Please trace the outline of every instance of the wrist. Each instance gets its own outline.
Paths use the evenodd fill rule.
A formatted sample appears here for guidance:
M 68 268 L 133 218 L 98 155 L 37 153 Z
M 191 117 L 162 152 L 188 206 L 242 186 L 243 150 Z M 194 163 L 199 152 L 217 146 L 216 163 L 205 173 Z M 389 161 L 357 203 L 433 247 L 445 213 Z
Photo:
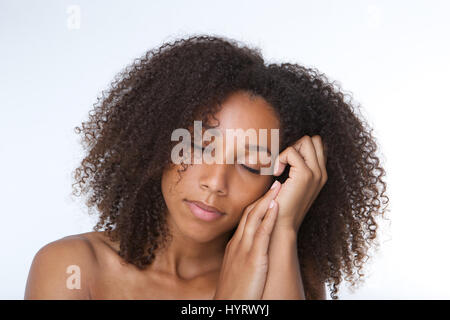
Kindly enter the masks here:
M 300 225 L 291 219 L 286 219 L 279 217 L 281 218 L 278 218 L 274 227 L 274 231 L 277 230 L 282 230 L 287 233 L 292 233 L 296 235 L 297 235 Z
M 272 232 L 272 237 L 281 237 L 286 241 L 297 243 L 297 236 L 298 232 L 294 226 L 288 224 L 286 225 L 277 223 L 274 228 Z

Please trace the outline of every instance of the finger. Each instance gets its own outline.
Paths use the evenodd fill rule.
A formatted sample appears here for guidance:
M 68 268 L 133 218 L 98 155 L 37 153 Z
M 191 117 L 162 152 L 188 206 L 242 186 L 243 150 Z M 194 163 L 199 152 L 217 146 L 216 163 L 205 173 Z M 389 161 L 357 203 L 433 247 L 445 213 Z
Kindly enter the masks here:
M 304 136 L 294 144 L 294 147 L 304 159 L 306 164 L 311 170 L 316 178 L 321 178 L 321 171 L 317 155 L 317 151 L 311 137 L 309 136 Z
M 275 199 L 278 194 L 281 185 L 277 180 L 274 188 L 272 189 L 261 198 L 261 201 L 258 202 L 248 214 L 243 232 L 241 238 L 241 244 L 244 248 L 249 249 L 251 248 L 253 241 L 254 235 L 269 207 L 271 200 Z
M 276 200 L 272 200 L 273 202 L 273 207 L 268 209 L 265 215 L 263 220 L 256 231 L 252 248 L 252 253 L 258 256 L 267 254 L 269 246 L 271 234 L 273 230 L 278 212 L 278 204 Z
M 238 226 L 233 236 L 233 240 L 234 238 L 238 244 L 239 243 L 242 237 L 243 232 L 245 227 L 246 222 L 249 211 L 248 208 L 246 208 L 241 218 Z
M 271 188 L 266 193 L 263 197 L 261 197 L 255 201 L 251 204 L 247 206 L 240 221 L 238 228 L 236 230 L 234 235 L 237 241 L 240 241 L 242 237 L 248 215 L 254 208 L 257 204 L 261 202 L 264 198 L 266 196 L 273 192 L 275 193 L 274 199 L 276 195 L 277 195 L 280 188 L 280 182 L 276 181 L 272 184 Z
M 312 141 L 315 147 L 316 153 L 317 153 L 317 157 L 322 176 L 321 182 L 322 186 L 326 182 L 327 178 L 326 163 L 326 157 L 324 144 L 320 136 L 317 135 L 312 137 Z
M 311 138 L 311 139 L 315 149 L 321 173 L 321 178 L 319 184 L 314 192 L 313 196 L 311 197 L 306 209 L 308 212 L 310 208 L 317 197 L 324 184 L 325 184 L 328 178 L 326 170 L 326 157 L 324 145 L 320 136 L 316 135 Z
M 288 163 L 294 170 L 299 169 L 302 171 L 312 171 L 306 164 L 303 158 L 293 146 L 289 146 L 282 152 L 276 157 L 275 163 L 274 176 L 278 176 L 282 174 Z M 291 170 L 290 173 L 291 175 Z

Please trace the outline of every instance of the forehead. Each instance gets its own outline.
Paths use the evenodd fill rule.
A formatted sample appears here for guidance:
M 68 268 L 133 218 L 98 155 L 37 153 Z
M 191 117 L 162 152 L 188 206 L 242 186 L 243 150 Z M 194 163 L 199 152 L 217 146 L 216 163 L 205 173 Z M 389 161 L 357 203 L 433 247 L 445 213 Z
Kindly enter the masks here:
M 237 92 L 229 96 L 222 104 L 222 108 L 214 116 L 217 120 L 212 119 L 212 123 L 216 125 L 218 120 L 220 122 L 217 128 L 222 130 L 227 129 L 241 129 L 245 130 L 250 129 L 268 129 L 268 133 L 272 129 L 279 129 L 279 121 L 271 105 L 264 99 L 258 96 L 252 97 L 248 94 L 244 92 Z

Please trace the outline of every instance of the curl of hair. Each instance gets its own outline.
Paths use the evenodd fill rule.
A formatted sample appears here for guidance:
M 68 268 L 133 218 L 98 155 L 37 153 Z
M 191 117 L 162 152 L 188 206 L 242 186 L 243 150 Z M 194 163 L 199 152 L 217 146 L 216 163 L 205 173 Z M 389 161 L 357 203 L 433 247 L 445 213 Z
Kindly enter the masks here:
M 234 40 L 216 36 L 197 35 L 167 43 L 135 60 L 117 75 L 108 89 L 102 92 L 89 115 L 89 119 L 75 128 L 77 134 L 83 133 L 81 142 L 87 154 L 74 172 L 73 196 L 85 195 L 90 214 L 95 207 L 100 215 L 94 231 L 104 230 L 111 240 L 120 242 L 119 256 L 142 269 L 153 261 L 155 250 L 164 246 L 170 237 L 164 221 L 167 209 L 161 190 L 161 177 L 164 168 L 171 163 L 170 154 L 175 142 L 171 142 L 171 133 L 177 128 L 187 128 L 200 117 L 206 123 L 207 117 L 218 111 L 222 102 L 232 93 L 240 90 L 262 97 L 273 106 L 281 120 L 280 151 L 305 135 L 320 135 L 328 149 L 327 168 L 328 180 L 306 216 L 298 233 L 298 253 L 302 269 L 305 256 L 310 258 L 321 282 L 329 285 L 332 299 L 337 299 L 338 288 L 343 278 L 354 286 L 363 277 L 362 268 L 368 257 L 368 249 L 376 244 L 377 228 L 376 216 L 383 215 L 389 199 L 385 194 L 386 184 L 382 179 L 385 173 L 376 154 L 377 144 L 367 123 L 356 115 L 355 108 L 335 83 L 330 81 L 316 69 L 290 63 L 266 64 L 259 49 L 242 45 Z M 313 298 L 308 279 L 303 279 L 307 296 Z M 276 177 L 282 182 L 287 177 Z

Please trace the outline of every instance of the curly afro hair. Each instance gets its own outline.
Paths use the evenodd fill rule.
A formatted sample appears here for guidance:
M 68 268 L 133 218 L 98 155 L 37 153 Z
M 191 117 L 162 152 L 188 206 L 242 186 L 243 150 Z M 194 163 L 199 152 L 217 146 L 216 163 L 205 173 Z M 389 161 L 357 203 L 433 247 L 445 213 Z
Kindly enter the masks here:
M 74 128 L 77 134 L 82 133 L 81 143 L 87 154 L 74 171 L 73 196 L 85 194 L 89 215 L 96 207 L 99 218 L 94 230 L 103 230 L 111 240 L 120 242 L 119 256 L 142 269 L 153 262 L 155 250 L 162 247 L 169 237 L 165 221 L 166 206 L 161 189 L 162 170 L 171 163 L 170 153 L 174 143 L 170 138 L 174 129 L 189 127 L 198 116 L 205 120 L 219 110 L 221 104 L 231 93 L 240 90 L 262 97 L 273 106 L 281 120 L 280 151 L 305 135 L 320 135 L 328 149 L 327 168 L 328 180 L 303 221 L 298 234 L 298 252 L 301 269 L 304 260 L 313 261 L 319 280 L 329 287 L 332 299 L 338 299 L 339 285 L 343 278 L 354 286 L 363 278 L 362 267 L 367 260 L 369 248 L 378 246 L 376 217 L 384 214 L 389 198 L 385 195 L 386 184 L 382 179 L 385 173 L 376 154 L 377 145 L 367 122 L 355 113 L 355 107 L 339 87 L 316 69 L 290 63 L 266 64 L 259 50 L 224 37 L 205 35 L 198 35 L 164 44 L 157 49 L 148 51 L 121 71 L 97 100 L 88 120 Z M 315 299 L 312 285 L 304 278 L 304 285 L 307 298 Z M 282 182 L 287 178 L 284 174 L 275 178 Z

